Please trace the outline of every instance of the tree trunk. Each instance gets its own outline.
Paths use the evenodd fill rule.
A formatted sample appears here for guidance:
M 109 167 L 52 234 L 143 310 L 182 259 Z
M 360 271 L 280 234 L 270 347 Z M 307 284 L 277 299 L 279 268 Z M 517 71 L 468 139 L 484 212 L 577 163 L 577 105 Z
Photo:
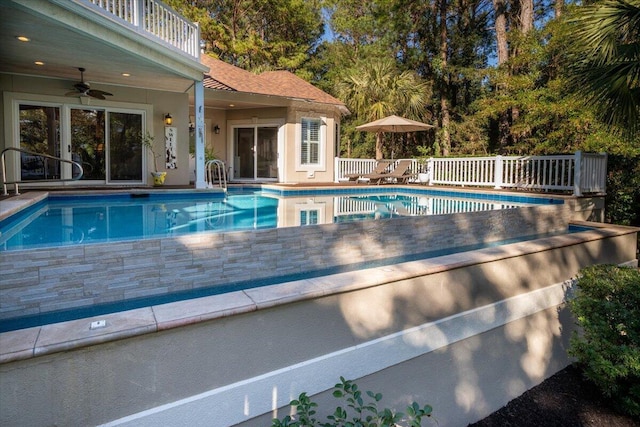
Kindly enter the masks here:
M 497 50 L 497 65 L 500 66 L 506 63 L 509 57 L 509 51 L 507 37 L 507 13 L 505 0 L 493 0 L 495 16 L 495 26 Z M 503 111 L 500 115 L 498 121 L 498 149 L 500 153 L 504 153 L 509 142 L 510 127 L 508 111 Z M 499 92 L 505 88 L 499 86 L 495 89 Z
M 450 116 L 448 94 L 448 72 L 447 68 L 448 56 L 448 41 L 447 18 L 448 7 L 447 0 L 440 0 L 440 57 L 442 65 L 442 71 L 440 95 L 441 119 L 441 125 L 442 129 L 440 146 L 443 156 L 449 155 L 451 146 L 450 131 Z
M 383 159 L 382 144 L 382 132 L 377 132 L 376 135 L 376 147 L 375 145 L 376 151 L 376 160 L 380 160 Z
M 564 9 L 564 0 L 556 0 L 554 5 L 554 9 L 555 19 L 560 18 Z
M 509 56 L 507 38 L 507 30 L 506 7 L 505 0 L 493 0 L 495 15 L 495 25 L 497 49 L 497 64 L 501 65 L 506 62 Z
M 520 31 L 523 35 L 527 35 L 533 28 L 534 16 L 534 9 L 533 0 L 520 0 L 519 17 L 519 27 Z

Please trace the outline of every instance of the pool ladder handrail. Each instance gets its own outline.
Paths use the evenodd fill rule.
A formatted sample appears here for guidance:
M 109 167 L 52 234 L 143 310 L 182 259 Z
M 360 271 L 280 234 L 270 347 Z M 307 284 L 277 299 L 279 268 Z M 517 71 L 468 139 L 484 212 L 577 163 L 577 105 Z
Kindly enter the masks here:
M 213 188 L 217 180 L 217 186 L 221 188 L 226 192 L 227 190 L 227 177 L 225 163 L 221 160 L 217 159 L 213 159 L 206 162 L 205 168 L 206 172 L 206 179 L 208 188 Z
M 82 165 L 76 161 L 65 159 L 47 154 L 33 152 L 23 149 L 15 147 L 7 147 L 0 154 L 0 160 L 2 175 L 3 191 L 3 195 L 8 197 L 8 185 L 13 184 L 14 186 L 15 195 L 20 195 L 18 184 L 23 183 L 52 182 L 65 182 L 76 181 L 82 179 L 84 172 Z M 26 180 L 7 181 L 5 154 L 10 151 L 13 151 L 39 157 L 47 158 L 74 165 L 79 169 L 79 173 L 76 177 L 68 179 L 48 179 Z

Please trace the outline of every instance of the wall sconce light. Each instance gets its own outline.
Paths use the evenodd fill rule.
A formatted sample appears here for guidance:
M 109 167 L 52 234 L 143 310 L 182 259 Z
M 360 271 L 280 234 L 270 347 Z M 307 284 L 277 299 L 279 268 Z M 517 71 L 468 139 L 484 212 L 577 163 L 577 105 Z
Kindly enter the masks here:
M 216 124 L 213 129 L 215 134 L 220 134 L 220 127 Z
M 164 122 L 166 126 L 171 126 L 173 122 L 172 116 L 168 113 L 167 113 L 164 118 Z

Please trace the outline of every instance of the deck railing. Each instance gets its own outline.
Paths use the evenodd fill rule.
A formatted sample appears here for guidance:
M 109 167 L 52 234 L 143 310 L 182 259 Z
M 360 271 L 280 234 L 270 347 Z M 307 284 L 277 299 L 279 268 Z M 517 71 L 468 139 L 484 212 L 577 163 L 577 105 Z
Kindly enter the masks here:
M 496 189 L 508 188 L 521 189 L 530 189 L 542 191 L 569 191 L 578 197 L 585 193 L 606 193 L 606 183 L 607 154 L 583 153 L 579 151 L 572 155 L 534 156 L 506 156 L 455 158 L 431 158 L 421 161 L 413 158 L 413 173 L 423 172 L 415 181 L 430 185 L 450 185 L 492 187 Z M 347 159 L 335 158 L 336 182 L 346 180 L 346 174 L 367 174 L 375 167 L 376 161 L 369 159 Z
M 86 5 L 98 13 L 108 14 L 110 18 L 116 17 L 120 19 L 124 25 L 131 26 L 133 30 L 153 35 L 165 43 L 174 47 L 199 61 L 200 54 L 200 31 L 197 23 L 193 23 L 186 19 L 160 0 L 73 0 Z

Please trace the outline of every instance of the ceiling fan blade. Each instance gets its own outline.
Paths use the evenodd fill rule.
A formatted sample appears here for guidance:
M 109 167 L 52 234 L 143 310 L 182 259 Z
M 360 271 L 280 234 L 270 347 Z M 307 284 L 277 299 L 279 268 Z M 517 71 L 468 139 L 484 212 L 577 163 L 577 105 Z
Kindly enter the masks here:
M 69 97 L 73 97 L 82 96 L 83 94 L 77 91 L 70 91 L 65 94 L 65 96 Z
M 94 89 L 92 89 L 88 91 L 91 96 L 99 95 L 106 96 L 112 96 L 114 95 L 110 93 L 105 91 Z
M 106 98 L 100 93 L 94 90 L 89 90 L 86 94 L 91 97 L 96 99 L 105 100 Z

